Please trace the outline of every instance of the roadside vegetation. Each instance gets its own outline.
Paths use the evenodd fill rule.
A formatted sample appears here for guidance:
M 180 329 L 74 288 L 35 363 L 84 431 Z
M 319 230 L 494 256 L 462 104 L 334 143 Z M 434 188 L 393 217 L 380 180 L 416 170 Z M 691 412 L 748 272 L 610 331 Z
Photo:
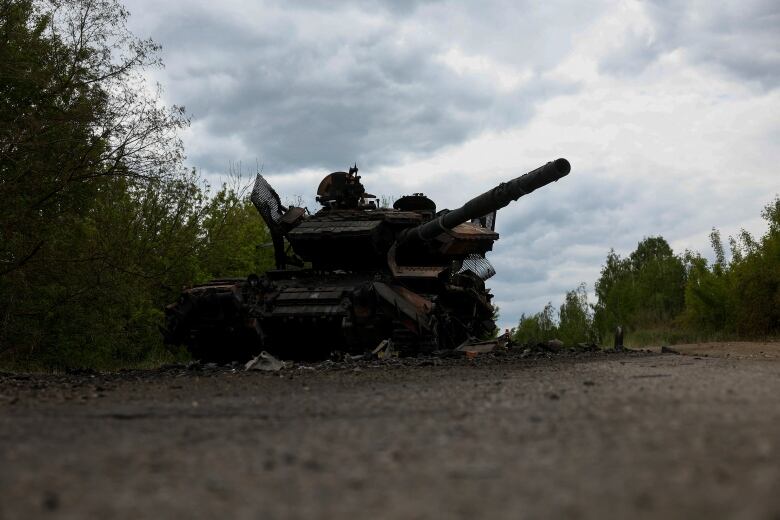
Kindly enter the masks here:
M 515 341 L 523 343 L 545 342 L 556 337 L 566 344 L 587 343 L 611 343 L 616 326 L 623 326 L 626 343 L 638 346 L 652 344 L 690 342 L 711 340 L 768 338 L 780 334 L 780 198 L 776 198 L 763 209 L 762 215 L 768 226 L 767 232 L 758 239 L 743 229 L 737 237 L 728 237 L 728 250 L 718 230 L 714 228 L 709 236 L 716 260 L 711 263 L 697 252 L 686 251 L 677 255 L 661 236 L 644 238 L 626 258 L 622 258 L 612 250 L 608 254 L 595 287 L 596 303 L 589 304 L 584 284 L 566 294 L 564 302 L 557 311 L 550 303 L 538 313 L 530 316 L 523 315 L 513 333 Z
M 0 0 L 0 213 L 0 365 L 13 368 L 114 367 L 155 364 L 174 357 L 162 345 L 159 329 L 165 304 L 174 301 L 183 286 L 218 276 L 242 276 L 267 269 L 272 257 L 267 250 L 255 247 L 268 239 L 265 229 L 238 182 L 212 192 L 194 170 L 186 168 L 178 132 L 189 123 L 183 108 L 162 106 L 159 89 L 145 81 L 145 72 L 161 65 L 158 44 L 132 36 L 126 26 L 128 13 L 114 0 Z

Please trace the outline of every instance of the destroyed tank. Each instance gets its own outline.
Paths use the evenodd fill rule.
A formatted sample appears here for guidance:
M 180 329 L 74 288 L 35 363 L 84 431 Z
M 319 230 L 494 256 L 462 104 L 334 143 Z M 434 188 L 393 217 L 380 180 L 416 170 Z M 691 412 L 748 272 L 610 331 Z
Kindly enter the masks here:
M 485 257 L 499 237 L 495 230 L 496 212 L 513 201 L 570 173 L 570 163 L 561 158 L 491 189 L 453 210 L 437 210 L 435 203 L 421 192 L 401 197 L 389 208 L 378 207 L 376 197 L 365 192 L 357 166 L 327 175 L 319 185 L 316 201 L 323 207 L 312 215 L 303 207 L 283 207 L 279 197 L 263 176 L 257 175 L 251 199 L 269 229 L 277 268 L 260 275 L 253 273 L 242 279 L 220 279 L 185 289 L 177 302 L 166 307 L 165 339 L 168 344 L 185 345 L 196 359 L 221 362 L 251 358 L 264 350 L 284 358 L 323 358 L 333 351 L 366 353 L 387 339 L 397 351 L 418 352 L 453 349 L 466 342 L 482 339 L 495 333 L 494 308 L 485 281 L 496 273 Z

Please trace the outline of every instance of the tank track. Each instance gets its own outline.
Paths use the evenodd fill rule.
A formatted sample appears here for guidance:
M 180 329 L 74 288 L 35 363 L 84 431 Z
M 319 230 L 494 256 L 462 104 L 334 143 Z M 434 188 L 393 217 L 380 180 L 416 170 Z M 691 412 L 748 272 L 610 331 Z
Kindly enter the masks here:
M 438 343 L 435 337 L 429 335 L 421 336 L 411 331 L 399 323 L 394 323 L 391 339 L 393 348 L 402 355 L 412 355 L 418 353 L 430 353 L 439 349 Z

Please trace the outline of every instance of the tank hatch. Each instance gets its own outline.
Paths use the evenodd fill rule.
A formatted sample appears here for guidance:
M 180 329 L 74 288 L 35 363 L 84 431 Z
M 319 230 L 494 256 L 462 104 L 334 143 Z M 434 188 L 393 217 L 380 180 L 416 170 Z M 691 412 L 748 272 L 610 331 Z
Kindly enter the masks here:
M 436 205 L 433 200 L 432 200 L 421 193 L 414 193 L 414 194 L 404 196 L 395 201 L 392 208 L 402 211 L 412 211 L 424 214 L 428 218 L 432 218 L 436 211 Z
M 377 197 L 366 192 L 364 186 L 359 182 L 361 177 L 357 175 L 358 169 L 356 165 L 347 172 L 340 171 L 331 173 L 324 178 L 318 187 L 316 200 L 322 204 L 325 208 L 344 209 L 367 209 L 376 208 L 376 203 L 372 200 Z

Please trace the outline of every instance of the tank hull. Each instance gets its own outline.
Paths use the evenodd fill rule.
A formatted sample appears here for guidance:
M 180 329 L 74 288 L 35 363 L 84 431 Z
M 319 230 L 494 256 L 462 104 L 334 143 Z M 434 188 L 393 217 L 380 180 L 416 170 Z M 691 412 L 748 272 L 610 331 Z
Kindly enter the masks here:
M 490 295 L 483 287 L 468 289 L 459 286 L 419 281 L 402 285 L 391 278 L 372 273 L 352 273 L 336 274 L 302 270 L 293 274 L 289 271 L 273 271 L 262 277 L 251 277 L 247 280 L 218 280 L 184 290 L 180 300 L 166 308 L 165 340 L 171 344 L 184 344 L 196 360 L 221 362 L 249 359 L 264 350 L 287 359 L 321 359 L 336 351 L 357 354 L 373 350 L 383 340 L 390 339 L 397 350 L 411 352 L 452 348 L 467 340 L 484 336 L 492 331 Z

